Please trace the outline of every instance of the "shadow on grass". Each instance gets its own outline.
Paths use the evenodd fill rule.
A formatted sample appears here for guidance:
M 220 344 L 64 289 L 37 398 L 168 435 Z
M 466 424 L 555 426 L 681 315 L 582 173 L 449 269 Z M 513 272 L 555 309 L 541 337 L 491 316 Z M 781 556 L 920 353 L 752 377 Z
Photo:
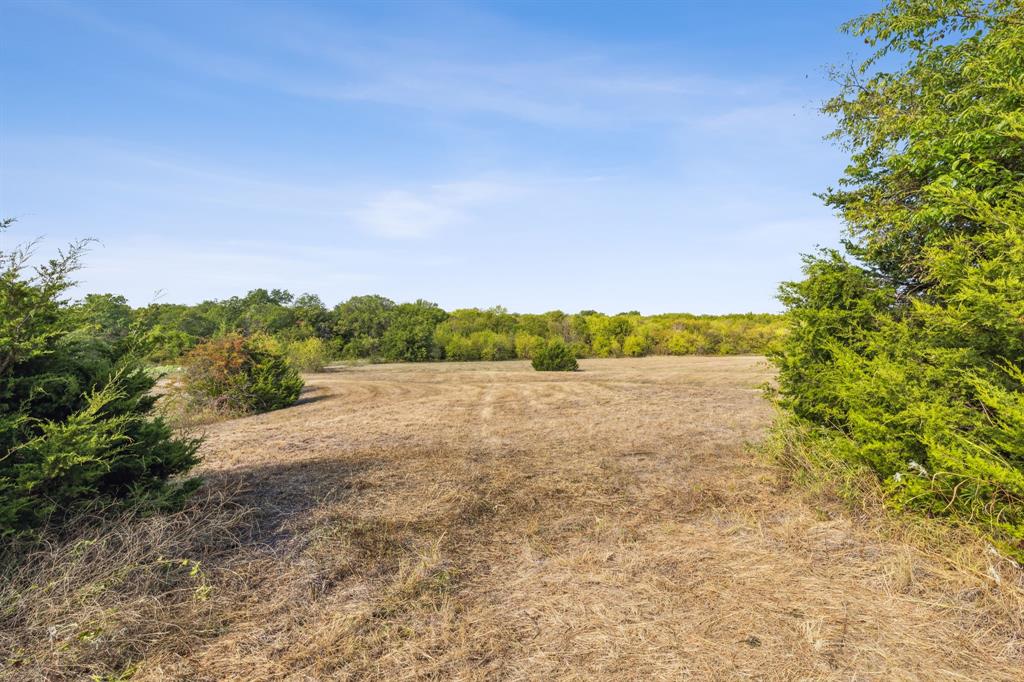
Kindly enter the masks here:
M 228 492 L 234 502 L 252 513 L 250 531 L 241 544 L 254 545 L 266 545 L 273 548 L 298 535 L 314 509 L 326 505 L 333 505 L 343 501 L 359 488 L 358 480 L 362 473 L 376 466 L 376 460 L 312 459 L 283 463 L 209 471 L 201 473 L 204 488 Z
M 308 391 L 303 391 L 299 398 L 292 406 L 292 407 L 324 401 L 334 397 L 334 394 L 326 393 L 319 389 L 315 389 Z

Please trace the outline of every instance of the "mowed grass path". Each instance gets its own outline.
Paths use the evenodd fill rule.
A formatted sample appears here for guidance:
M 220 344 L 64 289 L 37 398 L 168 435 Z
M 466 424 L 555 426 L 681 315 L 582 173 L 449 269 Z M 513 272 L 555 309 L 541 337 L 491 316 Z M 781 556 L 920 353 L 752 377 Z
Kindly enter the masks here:
M 907 546 L 883 540 L 842 513 L 783 485 L 781 476 L 746 447 L 765 434 L 773 414 L 758 388 L 771 374 L 761 357 L 653 358 L 583 361 L 578 373 L 536 373 L 525 362 L 386 365 L 343 368 L 310 377 L 301 404 L 284 411 L 212 425 L 203 449 L 208 486 L 241 489 L 240 500 L 258 510 L 259 538 L 210 573 L 245 575 L 224 588 L 238 591 L 218 630 L 183 655 L 154 659 L 140 667 L 139 677 L 200 679 L 767 679 L 1019 679 L 1021 650 L 1013 632 L 991 626 L 984 590 L 958 580 Z

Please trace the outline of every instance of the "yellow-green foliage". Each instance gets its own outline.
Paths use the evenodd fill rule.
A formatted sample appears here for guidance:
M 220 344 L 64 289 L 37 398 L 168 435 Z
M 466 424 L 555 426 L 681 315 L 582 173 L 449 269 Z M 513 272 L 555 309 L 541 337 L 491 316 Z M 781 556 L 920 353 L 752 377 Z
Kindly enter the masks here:
M 524 332 L 520 332 L 515 335 L 514 342 L 515 351 L 517 357 L 525 359 L 531 359 L 544 343 L 544 338 L 540 336 Z
M 672 355 L 684 355 L 695 354 L 701 351 L 703 344 L 703 337 L 693 331 L 674 331 L 667 336 L 664 346 L 668 353 Z
M 653 345 L 650 338 L 646 336 L 638 334 L 633 334 L 626 337 L 622 345 L 622 351 L 624 355 L 632 357 L 638 357 L 648 355 Z
M 300 372 L 322 372 L 330 360 L 329 349 L 325 341 L 317 337 L 311 337 L 301 340 L 285 342 L 282 349 L 290 364 Z
M 621 347 L 620 342 L 616 339 L 604 336 L 599 336 L 594 339 L 591 346 L 592 354 L 596 357 L 600 358 L 615 357 L 621 354 Z
M 850 145 L 854 154 L 840 189 L 826 192 L 825 201 L 842 215 L 847 225 L 847 254 L 832 251 L 806 257 L 805 280 L 784 285 L 781 298 L 788 308 L 789 334 L 776 353 L 782 404 L 826 438 L 834 455 L 875 471 L 891 505 L 981 525 L 1004 550 L 1024 558 L 1024 153 L 1024 25 L 1019 2 L 900 0 L 848 25 L 882 54 L 902 53 L 908 60 L 902 71 L 874 73 L 870 61 L 825 108 L 840 121 L 836 136 Z
M 110 295 L 90 296 L 75 309 L 83 324 L 121 338 L 131 326 L 143 332 L 149 359 L 157 363 L 173 362 L 197 344 L 229 332 L 247 336 L 256 334 L 276 339 L 293 364 L 303 371 L 317 371 L 333 357 L 391 361 L 531 359 L 539 346 L 551 338 L 567 342 L 577 357 L 614 357 L 659 354 L 761 354 L 785 332 L 781 316 L 766 314 L 699 315 L 665 314 L 645 317 L 636 312 L 607 315 L 588 310 L 572 315 L 557 310 L 539 314 L 514 314 L 501 307 L 445 311 L 426 301 L 399 304 L 377 295 L 356 296 L 329 311 L 317 297 L 306 293 L 296 298 L 287 291 L 256 289 L 243 296 L 191 306 L 156 304 L 133 311 L 122 297 Z
M 518 358 L 531 359 L 547 338 L 564 340 L 578 357 L 636 357 L 654 354 L 761 354 L 784 334 L 781 316 L 766 314 L 745 314 L 714 316 L 700 316 L 684 314 L 667 314 L 645 317 L 637 313 L 627 313 L 611 316 L 589 311 L 571 316 L 557 310 L 539 315 L 516 315 L 497 308 L 488 310 L 466 309 L 455 311 L 435 329 L 435 341 L 444 351 L 444 358 L 452 360 L 469 360 Z

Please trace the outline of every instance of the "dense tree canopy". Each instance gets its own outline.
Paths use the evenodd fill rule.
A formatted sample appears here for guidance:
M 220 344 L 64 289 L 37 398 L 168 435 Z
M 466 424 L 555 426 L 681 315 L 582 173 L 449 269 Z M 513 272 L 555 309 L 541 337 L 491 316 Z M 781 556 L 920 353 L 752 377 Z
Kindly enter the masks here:
M 231 333 L 271 335 L 289 347 L 310 339 L 319 339 L 334 358 L 364 358 L 389 361 L 530 359 L 544 341 L 557 338 L 568 343 L 577 357 L 612 357 L 657 354 L 760 354 L 781 337 L 783 330 L 781 316 L 769 314 L 700 315 L 670 314 L 643 316 L 634 311 L 610 316 L 590 310 L 571 315 L 558 310 L 537 314 L 516 314 L 503 308 L 443 310 L 428 301 L 398 304 L 380 295 L 356 295 L 329 310 L 316 294 L 291 295 L 288 291 L 257 289 L 242 297 L 208 301 L 193 306 L 157 303 L 133 311 L 120 296 L 91 294 L 74 306 L 76 324 L 116 337 L 125 336 L 130 328 L 140 334 L 151 361 L 173 362 L 201 342 Z
M 221 305 L 233 306 L 249 297 L 207 302 L 193 307 L 161 304 L 137 311 L 141 326 L 153 343 L 152 359 L 162 361 L 178 357 L 198 342 L 227 333 L 268 333 L 288 343 L 319 337 L 337 358 L 365 358 L 388 361 L 529 359 L 541 341 L 557 338 L 569 343 L 578 357 L 612 357 L 657 354 L 759 354 L 784 333 L 780 316 L 768 314 L 707 315 L 667 314 L 646 317 L 634 312 L 611 316 L 588 310 L 574 315 L 555 310 L 541 314 L 516 314 L 499 307 L 487 309 L 460 309 L 448 313 L 427 301 L 399 304 L 377 295 L 354 296 L 330 311 L 317 305 L 302 309 L 299 302 L 316 298 L 303 295 L 290 305 L 273 304 L 279 309 L 272 311 L 261 302 L 230 317 L 220 310 Z M 215 321 L 233 319 L 231 325 Z
M 1024 77 L 1024 12 L 1019 0 L 893 0 L 880 11 L 850 22 L 845 28 L 875 49 L 870 59 L 843 76 L 841 90 L 824 108 L 839 121 L 834 137 L 851 150 L 851 161 L 838 185 L 822 195 L 847 225 L 844 252 L 826 252 L 806 259 L 805 280 L 784 285 L 781 298 L 789 309 L 790 335 L 775 359 L 779 367 L 782 402 L 798 416 L 837 436 L 832 445 L 836 453 L 877 471 L 893 504 L 983 522 L 1005 549 L 1024 555 Z

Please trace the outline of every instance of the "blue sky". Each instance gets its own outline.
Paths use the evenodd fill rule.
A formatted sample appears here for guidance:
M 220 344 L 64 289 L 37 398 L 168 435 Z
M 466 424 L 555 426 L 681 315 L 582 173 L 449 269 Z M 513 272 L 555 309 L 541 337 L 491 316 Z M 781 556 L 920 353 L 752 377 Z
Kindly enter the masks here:
M 580 310 L 711 313 L 779 310 L 774 295 L 779 282 L 799 276 L 800 253 L 837 242 L 840 225 L 812 193 L 835 183 L 844 165 L 843 152 L 821 138 L 832 126 L 815 108 L 836 89 L 825 77 L 825 66 L 847 62 L 862 46 L 836 29 L 844 20 L 877 8 L 877 2 L 563 3 L 27 3 L 1 0 L 0 214 L 20 219 L 2 245 L 45 234 L 49 248 L 85 235 L 102 242 L 88 257 L 79 291 L 115 291 L 144 306 L 159 289 L 165 302 L 192 302 L 235 295 L 260 286 L 318 293 L 328 305 L 361 293 L 379 293 L 400 301 L 426 297 L 448 308 L 501 305 L 515 311 Z

